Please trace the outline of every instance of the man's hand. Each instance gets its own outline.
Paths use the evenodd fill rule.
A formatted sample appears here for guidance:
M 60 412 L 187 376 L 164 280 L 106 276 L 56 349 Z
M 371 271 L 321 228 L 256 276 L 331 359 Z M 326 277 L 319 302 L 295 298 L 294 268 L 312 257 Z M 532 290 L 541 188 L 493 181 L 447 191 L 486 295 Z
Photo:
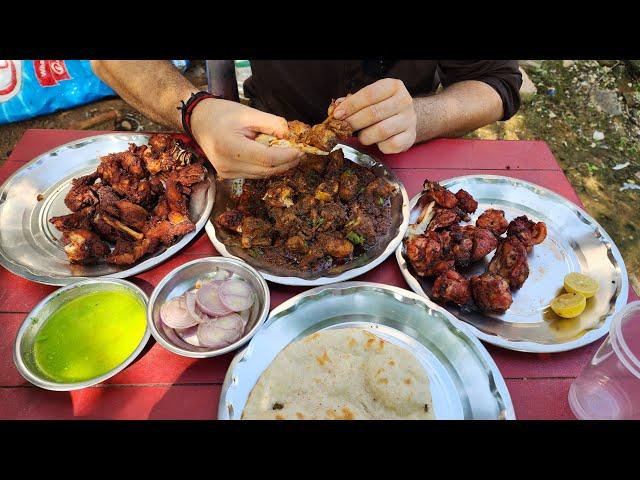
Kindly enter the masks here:
M 195 139 L 215 168 L 219 176 L 226 179 L 237 178 L 262 178 L 282 173 L 296 166 L 302 153 L 292 148 L 268 147 L 253 140 L 258 134 L 263 133 L 282 138 L 288 131 L 287 121 L 283 118 L 263 112 L 238 103 L 217 99 L 207 99 L 200 102 L 193 111 L 191 121 L 191 129 Z
M 339 104 L 335 110 L 333 116 L 338 119 L 345 119 L 355 131 L 360 130 L 358 137 L 361 143 L 365 145 L 377 144 L 380 151 L 386 154 L 402 152 L 410 148 L 416 140 L 416 114 L 412 97 L 401 80 L 386 78 L 365 87 L 354 94 L 339 100 Z

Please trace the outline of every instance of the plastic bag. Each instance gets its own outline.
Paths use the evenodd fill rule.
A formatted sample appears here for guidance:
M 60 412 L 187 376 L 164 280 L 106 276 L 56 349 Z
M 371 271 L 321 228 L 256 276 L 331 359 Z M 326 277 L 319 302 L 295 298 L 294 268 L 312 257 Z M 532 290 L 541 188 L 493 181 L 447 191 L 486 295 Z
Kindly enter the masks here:
M 89 103 L 102 98 L 116 95 L 114 91 L 93 73 L 89 60 L 0 60 L 0 124 L 10 123 Z M 189 60 L 173 60 L 174 65 L 182 71 L 186 70 Z

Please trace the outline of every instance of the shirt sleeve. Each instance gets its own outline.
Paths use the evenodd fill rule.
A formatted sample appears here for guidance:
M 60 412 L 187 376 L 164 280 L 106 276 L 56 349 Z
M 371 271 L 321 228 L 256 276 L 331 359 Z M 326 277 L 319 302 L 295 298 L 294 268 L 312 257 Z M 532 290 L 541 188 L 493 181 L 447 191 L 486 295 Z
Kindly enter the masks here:
M 503 121 L 512 117 L 518 110 L 521 104 L 519 92 L 522 82 L 522 78 L 517 60 L 485 60 L 479 61 L 457 60 L 441 60 L 438 65 L 441 83 L 445 88 L 454 83 L 467 80 L 474 80 L 483 82 L 494 88 L 501 98 L 503 105 Z

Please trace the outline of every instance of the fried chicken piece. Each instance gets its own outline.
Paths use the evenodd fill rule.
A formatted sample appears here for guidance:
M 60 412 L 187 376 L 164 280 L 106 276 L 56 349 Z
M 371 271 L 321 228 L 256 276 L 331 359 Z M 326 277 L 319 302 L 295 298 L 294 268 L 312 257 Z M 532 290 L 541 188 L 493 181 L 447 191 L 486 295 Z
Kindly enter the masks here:
M 508 282 L 500 276 L 485 272 L 481 275 L 474 276 L 469 280 L 472 295 L 476 305 L 481 311 L 490 312 L 502 313 L 506 312 L 512 303 L 512 297 Z
M 139 230 L 143 229 L 149 217 L 148 211 L 144 208 L 127 200 L 120 200 L 114 204 L 113 209 L 115 212 L 115 216 L 125 224 Z
M 177 169 L 176 169 L 172 175 L 176 182 L 186 187 L 193 185 L 202 181 L 206 178 L 207 171 L 206 167 L 200 163 L 193 163 Z
M 165 196 L 170 212 L 177 212 L 187 217 L 188 217 L 188 198 L 182 193 L 184 188 L 180 183 L 176 182 L 173 176 L 169 176 L 166 180 L 166 189 Z
M 164 151 L 172 144 L 173 140 L 171 136 L 167 134 L 160 133 L 156 133 L 151 136 L 148 143 L 151 148 L 158 151 Z
M 289 238 L 288 238 L 285 244 L 286 248 L 293 252 L 298 253 L 306 253 L 309 249 L 307 241 L 301 235 L 295 235 Z
M 319 155 L 308 153 L 301 158 L 299 165 L 299 169 L 303 171 L 312 171 L 319 174 L 323 173 L 327 165 L 326 155 Z
M 432 182 L 426 178 L 423 185 L 423 189 L 425 192 L 425 196 L 428 201 L 435 201 L 438 205 L 447 209 L 452 209 L 457 206 L 458 200 L 454 194 L 447 189 L 446 189 L 436 182 Z
M 270 246 L 272 242 L 272 225 L 268 222 L 257 217 L 249 216 L 245 216 L 242 221 L 242 235 L 241 242 L 242 248 L 248 249 L 257 246 Z
M 316 189 L 314 195 L 316 199 L 321 201 L 328 202 L 332 201 L 334 197 L 338 192 L 339 188 L 339 183 L 335 180 L 328 180 L 328 181 L 320 183 Z
M 278 182 L 268 188 L 262 200 L 270 207 L 287 208 L 293 206 L 294 203 L 293 198 L 294 192 L 292 188 L 281 182 Z
M 473 196 L 466 191 L 461 189 L 454 195 L 458 200 L 458 205 L 464 212 L 469 213 L 474 213 L 478 207 L 478 203 L 473 197 Z
M 508 236 L 501 241 L 495 254 L 488 266 L 488 272 L 503 277 L 508 283 L 512 290 L 516 290 L 522 287 L 529 274 L 529 270 L 527 256 L 527 251 L 525 246 L 516 236 Z
M 547 233 L 547 228 L 545 222 L 539 222 L 535 223 L 526 216 L 519 216 L 510 222 L 507 229 L 507 236 L 513 236 L 518 238 L 525 246 L 527 253 L 531 252 L 533 246 L 542 243 L 546 237 Z
M 430 231 L 422 235 L 413 237 L 407 240 L 405 247 L 408 259 L 416 272 L 419 276 L 426 276 L 431 266 L 436 262 L 441 260 L 442 246 L 437 233 Z
M 304 214 L 302 215 L 308 214 L 314 209 L 318 206 L 318 202 L 315 197 L 311 195 L 306 194 L 301 196 L 294 206 L 294 209 L 297 214 Z
M 172 154 L 168 151 L 158 151 L 148 147 L 142 154 L 142 159 L 148 172 L 154 175 L 156 175 L 162 172 L 168 172 L 174 169 L 176 165 L 176 160 Z
M 480 215 L 476 221 L 476 226 L 480 228 L 488 229 L 496 236 L 500 236 L 506 231 L 509 224 L 507 221 L 503 210 L 492 209 L 488 209 Z
M 171 211 L 166 220 L 162 219 L 152 219 L 148 224 L 144 232 L 144 237 L 150 241 L 152 245 L 162 244 L 166 246 L 170 246 L 179 238 L 195 230 L 195 224 L 183 215 Z
M 126 232 L 131 229 L 126 228 L 122 229 L 115 227 L 116 220 L 110 217 L 110 221 L 105 221 L 105 217 L 109 216 L 102 213 L 97 213 L 92 220 L 92 230 L 94 231 L 103 239 L 114 243 L 120 239 L 129 241 L 135 238 Z M 136 232 L 136 235 L 141 235 Z
M 341 173 L 339 179 L 339 189 L 338 193 L 341 200 L 346 202 L 354 198 L 358 193 L 358 187 L 359 181 L 357 175 L 353 171 L 348 170 Z
M 345 163 L 344 153 L 341 148 L 330 152 L 328 156 L 328 163 L 325 156 L 324 158 L 327 164 L 326 169 L 326 175 L 330 176 L 335 175 L 343 170 Z
M 333 111 L 335 107 L 335 102 L 332 102 L 328 109 L 328 117 L 320 124 L 315 125 L 311 127 L 304 123 L 296 120 L 288 122 L 288 132 L 284 139 L 292 143 L 308 145 L 319 149 L 325 152 L 330 152 L 340 140 L 345 140 L 352 135 L 353 131 L 349 123 L 343 120 L 338 120 L 332 117 Z
M 102 226 L 98 229 L 106 232 L 108 237 L 112 238 L 117 237 L 122 237 L 122 235 L 118 235 L 112 230 L 106 231 L 105 225 L 119 232 L 126 234 L 124 238 L 130 237 L 134 239 L 139 240 L 143 238 L 143 234 L 132 229 L 129 226 L 117 219 L 101 213 L 96 215 L 94 224 Z
M 142 240 L 133 242 L 133 241 L 118 240 L 113 251 L 106 259 L 107 263 L 123 266 L 131 265 L 138 261 L 142 257 L 157 247 L 157 242 L 151 240 L 147 238 L 143 238 Z
M 96 171 L 94 173 L 77 178 L 72 180 L 72 187 L 65 197 L 64 202 L 67 207 L 73 212 L 75 212 L 98 203 L 98 199 L 93 190 L 92 186 L 97 178 L 99 177 Z
M 242 233 L 242 222 L 245 216 L 244 213 L 237 210 L 228 210 L 219 215 L 216 220 L 217 224 L 231 231 L 238 233 Z
M 396 187 L 389 182 L 384 179 L 379 177 L 370 183 L 365 187 L 365 195 L 372 197 L 385 199 L 387 198 L 396 191 Z
M 345 229 L 349 232 L 354 232 L 360 235 L 365 239 L 365 243 L 375 240 L 376 232 L 374 221 L 364 210 L 362 206 L 356 203 L 352 208 L 349 222 L 345 225 Z
M 432 298 L 443 303 L 450 302 L 461 306 L 467 304 L 471 298 L 471 291 L 469 281 L 457 272 L 453 270 L 447 270 L 438 276 L 434 282 L 432 290 Z
M 78 229 L 65 232 L 63 236 L 64 249 L 70 262 L 72 263 L 89 264 L 100 260 L 110 253 L 110 248 L 106 243 L 102 241 L 98 235 L 91 231 L 86 229 Z
M 325 251 L 332 257 L 342 259 L 352 255 L 354 247 L 350 241 L 337 235 L 319 234 L 317 240 Z
M 53 224 L 59 231 L 64 232 L 72 230 L 91 230 L 92 226 L 92 219 L 95 209 L 92 205 L 67 215 L 59 216 L 50 218 L 49 222 Z
M 334 202 L 327 202 L 320 208 L 319 217 L 323 220 L 316 220 L 317 226 L 317 230 L 321 232 L 332 229 L 339 230 L 345 225 L 348 219 L 346 209 L 340 203 Z

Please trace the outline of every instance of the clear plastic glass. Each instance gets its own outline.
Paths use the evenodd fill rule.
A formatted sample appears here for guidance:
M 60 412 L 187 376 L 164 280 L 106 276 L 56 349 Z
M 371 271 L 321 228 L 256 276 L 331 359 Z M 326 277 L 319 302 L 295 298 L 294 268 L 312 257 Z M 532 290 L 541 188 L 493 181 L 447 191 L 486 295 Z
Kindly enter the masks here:
M 640 300 L 629 304 L 618 313 L 613 319 L 609 335 L 589 363 L 572 384 L 569 391 L 569 405 L 578 419 L 594 420 L 640 419 Z

